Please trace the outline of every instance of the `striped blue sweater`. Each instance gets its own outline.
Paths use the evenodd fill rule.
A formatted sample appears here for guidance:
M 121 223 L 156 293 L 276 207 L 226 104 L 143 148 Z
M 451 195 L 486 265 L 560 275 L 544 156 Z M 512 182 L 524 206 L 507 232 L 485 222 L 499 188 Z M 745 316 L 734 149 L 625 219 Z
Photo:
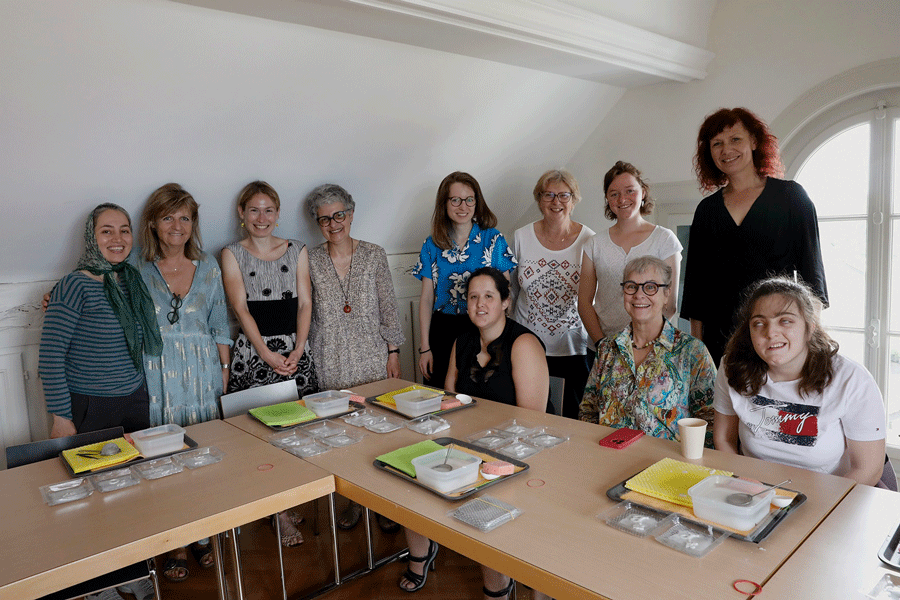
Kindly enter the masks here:
M 73 272 L 62 278 L 54 289 L 44 320 L 40 349 L 39 366 L 48 411 L 61 417 L 72 419 L 70 392 L 98 396 L 125 396 L 135 391 L 143 381 L 143 373 L 136 370 L 130 356 L 122 329 L 104 293 L 103 284 L 79 272 Z

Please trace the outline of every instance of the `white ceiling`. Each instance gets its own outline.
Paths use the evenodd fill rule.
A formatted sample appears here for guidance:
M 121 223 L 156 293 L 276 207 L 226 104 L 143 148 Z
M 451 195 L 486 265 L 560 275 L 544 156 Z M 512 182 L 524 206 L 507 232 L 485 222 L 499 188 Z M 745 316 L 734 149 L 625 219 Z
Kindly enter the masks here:
M 332 30 L 458 54 L 621 87 L 634 87 L 666 81 L 685 82 L 704 78 L 713 54 L 703 48 L 716 1 L 709 0 L 582 0 L 173 0 L 178 2 L 262 18 Z

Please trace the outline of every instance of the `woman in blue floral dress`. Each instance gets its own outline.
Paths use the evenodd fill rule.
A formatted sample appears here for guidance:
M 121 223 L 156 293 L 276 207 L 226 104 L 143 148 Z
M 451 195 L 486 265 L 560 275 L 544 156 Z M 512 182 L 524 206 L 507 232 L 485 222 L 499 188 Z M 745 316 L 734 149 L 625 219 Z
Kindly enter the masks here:
M 517 263 L 502 234 L 495 227 L 498 220 L 487 206 L 478 182 L 469 173 L 455 172 L 444 178 L 438 189 L 432 221 L 432 233 L 423 244 L 419 259 L 412 274 L 422 282 L 419 320 L 422 345 L 419 349 L 419 366 L 426 384 L 440 388 L 444 387 L 451 349 L 459 331 L 472 324 L 468 319 L 465 292 L 470 274 L 479 268 L 489 266 L 497 268 L 508 277 Z

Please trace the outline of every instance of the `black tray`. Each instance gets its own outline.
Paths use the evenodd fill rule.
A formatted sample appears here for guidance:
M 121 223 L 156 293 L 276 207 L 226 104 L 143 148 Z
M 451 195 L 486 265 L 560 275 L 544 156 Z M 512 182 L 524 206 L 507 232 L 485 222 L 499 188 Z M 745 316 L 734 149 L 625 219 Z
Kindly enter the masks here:
M 141 458 L 113 465 L 99 469 L 76 474 L 69 463 L 68 463 L 60 452 L 59 456 L 61 461 L 70 476 L 74 477 L 81 478 L 123 468 L 126 468 L 153 460 L 190 451 L 198 447 L 198 443 L 186 434 L 184 436 L 184 444 L 189 447 L 147 458 Z
M 400 411 L 394 407 L 383 403 L 377 399 L 377 396 L 366 397 L 366 402 L 373 405 L 389 411 L 406 419 L 416 419 L 427 416 L 441 416 L 453 412 L 473 407 L 477 404 L 477 400 L 473 398 L 470 403 L 448 409 L 440 410 L 420 415 L 414 417 Z M 437 391 L 442 391 L 445 396 L 455 397 L 455 394 L 434 388 Z
M 734 539 L 756 543 L 763 541 L 787 516 L 807 500 L 807 495 L 780 486 L 779 489 L 795 492 L 797 494 L 788 506 L 772 512 L 749 534 L 741 535 L 726 529 L 722 529 L 709 522 L 678 513 L 680 518 L 704 526 L 712 526 L 715 531 L 727 533 Z M 617 501 L 627 500 L 622 496 L 629 491 L 624 484 L 632 478 L 630 477 L 607 491 L 607 496 L 611 499 Z M 658 514 L 667 516 L 672 513 L 652 506 L 646 505 L 632 499 L 628 500 Z
M 248 416 L 257 420 L 267 427 L 275 431 L 281 431 L 307 425 L 316 423 L 330 419 L 339 418 L 364 409 L 364 405 L 358 402 L 350 401 L 348 410 L 343 412 L 338 413 L 324 417 L 319 417 L 297 423 L 282 426 L 268 425 L 255 417 L 252 413 L 248 412 Z
M 392 474 L 417 485 L 449 501 L 457 501 L 467 498 L 480 491 L 526 472 L 529 468 L 528 464 L 493 451 L 458 439 L 447 437 L 433 439 L 437 444 L 444 446 L 454 444 L 459 447 L 468 449 L 512 464 L 517 467 L 522 467 L 522 470 L 510 475 L 499 477 L 481 484 L 458 495 L 448 495 L 423 484 L 416 479 L 397 469 L 377 459 L 373 463 L 376 468 Z
M 900 571 L 900 525 L 899 525 L 891 536 L 887 538 L 877 557 L 888 567 L 895 570 Z

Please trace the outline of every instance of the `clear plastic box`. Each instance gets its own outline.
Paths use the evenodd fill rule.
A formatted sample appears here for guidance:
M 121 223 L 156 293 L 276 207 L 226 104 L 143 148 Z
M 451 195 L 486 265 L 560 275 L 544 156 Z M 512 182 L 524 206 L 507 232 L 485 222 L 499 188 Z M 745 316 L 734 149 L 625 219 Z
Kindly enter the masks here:
M 301 446 L 286 447 L 285 450 L 292 454 L 301 458 L 307 458 L 321 454 L 328 451 L 332 448 L 316 440 L 312 440 L 312 443 Z
M 608 525 L 623 532 L 642 538 L 651 534 L 665 518 L 665 516 L 628 501 L 623 501 L 607 511 L 597 516 L 602 520 Z
M 297 428 L 286 431 L 279 432 L 269 437 L 270 444 L 280 448 L 287 448 L 299 446 L 304 446 L 315 442 L 315 438 Z
M 224 452 L 215 447 L 203 447 L 187 452 L 175 455 L 175 460 L 183 466 L 189 469 L 194 469 L 210 465 L 221 461 L 224 456 Z
M 509 443 L 514 436 L 508 432 L 497 429 L 487 429 L 468 436 L 466 439 L 475 445 L 488 449 L 494 449 Z
M 303 396 L 304 404 L 319 417 L 326 417 L 345 412 L 349 409 L 349 402 L 351 394 L 344 392 L 331 390 Z
M 511 419 L 496 426 L 495 428 L 506 432 L 517 437 L 523 438 L 533 433 L 535 429 L 533 426 L 517 419 Z
M 301 428 L 301 431 L 307 435 L 319 439 L 343 433 L 348 429 L 331 421 L 322 421 L 324 422 L 315 423 Z
M 411 417 L 416 417 L 440 410 L 443 394 L 428 390 L 419 389 L 397 394 L 393 397 L 397 410 Z
M 332 447 L 342 447 L 352 445 L 357 443 L 363 439 L 366 435 L 356 430 L 349 430 L 347 431 L 330 436 L 322 438 L 320 442 Z
M 145 458 L 153 457 L 180 450 L 184 445 L 184 439 L 185 429 L 172 423 L 135 432 L 131 434 L 134 445 Z
M 75 479 L 39 487 L 42 497 L 49 506 L 80 500 L 89 496 L 94 492 L 94 486 L 88 478 L 82 479 Z
M 450 423 L 439 417 L 431 415 L 427 415 L 407 422 L 407 428 L 418 433 L 425 435 L 430 435 L 450 428 Z
M 488 532 L 520 515 L 522 511 L 516 507 L 491 496 L 484 495 L 467 502 L 454 511 L 450 513 L 453 517 L 484 532 Z
M 132 472 L 130 468 L 127 467 L 95 475 L 90 478 L 97 489 L 104 493 L 126 488 L 136 485 L 140 482 L 140 478 Z
M 416 478 L 419 482 L 432 488 L 439 492 L 444 493 L 475 483 L 478 479 L 479 467 L 482 461 L 480 458 L 456 448 L 443 449 L 411 459 L 416 472 Z M 444 463 L 449 464 L 454 468 L 449 471 L 439 471 L 434 468 Z
M 382 417 L 377 417 L 369 423 L 365 424 L 365 428 L 370 431 L 377 433 L 388 433 L 404 427 L 406 423 L 406 420 L 397 417 L 389 416 L 384 416 Z
M 694 514 L 702 519 L 741 531 L 750 531 L 768 515 L 771 500 L 775 494 L 775 490 L 770 490 L 752 498 L 747 506 L 736 506 L 725 501 L 730 494 L 739 493 L 753 494 L 764 489 L 764 485 L 727 476 L 715 475 L 705 478 L 687 490 L 692 500 Z
M 552 427 L 536 427 L 523 441 L 531 445 L 545 448 L 549 448 L 563 443 L 569 440 L 569 437 L 564 433 Z
M 183 471 L 183 466 L 172 459 L 172 457 L 166 457 L 134 465 L 132 469 L 145 479 L 150 480 L 162 478 Z
M 656 539 L 661 543 L 683 553 L 699 558 L 703 557 L 725 540 L 730 534 L 707 525 L 702 525 L 684 520 L 678 514 L 671 514 L 663 520 L 653 534 Z
M 537 454 L 542 448 L 521 441 L 515 440 L 508 444 L 497 449 L 497 452 L 506 456 L 520 460 Z
M 342 417 L 342 420 L 349 425 L 357 427 L 365 427 L 371 423 L 383 417 L 376 415 L 371 409 L 364 409 L 352 413 L 346 416 Z

